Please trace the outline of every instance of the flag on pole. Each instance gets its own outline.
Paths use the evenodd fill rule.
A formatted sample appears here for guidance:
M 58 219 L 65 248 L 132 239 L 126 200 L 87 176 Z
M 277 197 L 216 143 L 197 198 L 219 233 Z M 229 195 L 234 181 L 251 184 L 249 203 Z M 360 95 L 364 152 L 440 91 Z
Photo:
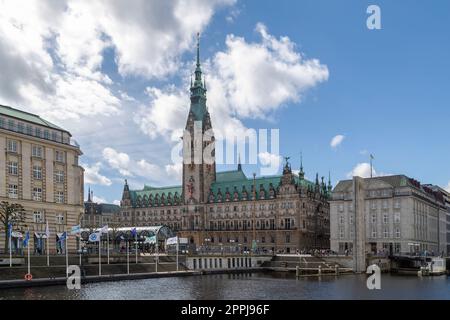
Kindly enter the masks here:
M 102 227 L 100 231 L 103 235 L 103 233 L 108 233 L 108 225 L 106 225 Z
M 12 224 L 10 223 L 8 223 L 8 235 L 11 239 L 12 233 Z
M 67 232 L 66 232 L 62 233 L 62 234 L 59 238 L 58 242 L 65 241 L 67 238 Z
M 257 249 L 257 244 L 256 240 L 253 240 L 252 243 L 252 249 L 255 250 Z
M 23 247 L 27 247 L 29 242 L 30 236 L 29 232 L 28 230 L 23 241 Z
M 131 230 L 131 235 L 134 237 L 136 237 L 137 233 L 136 227 Z
M 50 236 L 49 224 L 48 226 L 48 221 L 46 221 L 46 230 L 45 233 L 48 240 Z
M 166 241 L 166 245 L 170 245 L 177 244 L 178 242 L 178 237 L 176 236 L 177 237 L 168 238 Z
M 373 159 L 374 159 L 374 156 L 371 154 L 370 153 L 370 158 Z
M 50 261 L 49 254 L 50 248 L 49 250 L 50 233 L 48 222 L 48 220 L 46 220 L 46 228 L 45 232 L 46 236 L 47 250 L 46 248 L 47 258 L 47 266 L 50 266 Z
M 101 233 L 99 232 L 94 232 L 89 235 L 89 242 L 99 242 L 100 240 Z
M 69 232 L 73 235 L 76 234 L 80 234 L 81 232 L 81 227 L 80 225 L 76 225 L 76 226 L 71 227 L 71 232 Z
M 145 239 L 144 243 L 153 244 L 157 243 L 156 242 L 156 236 L 152 236 L 148 237 L 145 237 Z

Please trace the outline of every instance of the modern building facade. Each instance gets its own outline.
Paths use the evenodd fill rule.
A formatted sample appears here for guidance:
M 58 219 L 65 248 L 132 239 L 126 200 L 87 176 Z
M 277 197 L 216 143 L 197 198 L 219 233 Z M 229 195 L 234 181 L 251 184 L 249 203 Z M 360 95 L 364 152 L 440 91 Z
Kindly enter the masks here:
M 183 170 L 182 185 L 163 188 L 157 188 L 146 186 L 141 190 L 130 190 L 126 181 L 121 202 L 121 223 L 125 226 L 154 225 L 167 225 L 181 236 L 189 239 L 190 243 L 206 247 L 231 247 L 242 250 L 248 250 L 255 247 L 261 250 L 276 252 L 294 252 L 298 250 L 329 247 L 329 206 L 328 201 L 332 188 L 329 181 L 327 186 L 323 177 L 320 182 L 317 174 L 315 182 L 307 181 L 302 164 L 298 175 L 294 174 L 287 159 L 283 169 L 283 174 L 276 176 L 247 178 L 239 163 L 236 171 L 216 172 L 215 160 L 205 162 L 204 151 L 214 155 L 214 137 L 210 115 L 206 103 L 206 86 L 203 80 L 199 57 L 199 49 L 197 45 L 197 63 L 194 80 L 191 84 L 190 108 L 183 138 Z M 198 155 L 194 150 L 199 143 L 195 139 L 197 132 L 204 136 L 209 135 L 209 140 L 200 142 L 203 147 Z
M 14 251 L 20 251 L 22 244 L 21 238 L 28 229 L 30 230 L 30 244 L 33 252 L 45 254 L 47 248 L 47 241 L 51 253 L 64 251 L 64 241 L 58 241 L 59 237 L 70 226 L 78 224 L 83 213 L 83 183 L 84 169 L 77 163 L 82 153 L 79 146 L 72 140 L 69 132 L 41 118 L 37 115 L 0 105 L 0 201 L 4 201 L 21 204 L 25 210 L 25 220 L 22 224 L 13 226 L 13 242 L 12 247 Z M 68 244 L 69 250 L 75 250 L 77 240 L 70 236 Z M 46 239 L 45 231 L 47 221 L 50 229 L 50 239 Z M 0 243 L 4 243 L 5 229 L 0 232 Z
M 93 192 L 89 188 L 88 194 L 88 198 L 86 202 L 84 202 L 84 213 L 81 220 L 81 227 L 84 228 L 91 229 L 100 228 L 106 225 L 110 226 L 114 226 L 119 225 L 118 220 L 120 211 L 120 207 L 119 205 L 103 203 L 97 203 L 93 201 Z
M 370 178 L 355 177 L 351 180 L 340 181 L 333 190 L 330 205 L 331 249 L 339 253 L 349 252 L 361 258 L 368 253 L 400 254 L 413 253 L 447 254 L 447 227 L 446 223 L 447 215 L 447 209 L 442 192 L 434 190 L 405 175 L 395 175 Z M 357 245 L 362 245 L 358 250 Z

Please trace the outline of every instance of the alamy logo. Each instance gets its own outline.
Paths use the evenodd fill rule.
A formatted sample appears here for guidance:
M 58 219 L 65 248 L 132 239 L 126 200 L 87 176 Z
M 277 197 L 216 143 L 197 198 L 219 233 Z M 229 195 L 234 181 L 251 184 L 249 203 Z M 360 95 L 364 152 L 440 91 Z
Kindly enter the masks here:
M 376 29 L 377 30 L 381 29 L 381 10 L 379 6 L 377 5 L 369 5 L 366 12 L 371 15 L 367 18 L 366 24 L 368 29 L 372 30 Z
M 209 129 L 204 132 L 202 131 L 203 125 L 203 121 L 195 121 L 192 131 L 184 130 L 183 134 L 182 141 L 173 147 L 171 154 L 172 163 L 195 164 L 215 164 L 224 165 L 236 164 L 235 159 L 238 158 L 244 164 L 256 165 L 259 159 L 260 166 L 259 168 L 261 175 L 274 175 L 278 172 L 281 162 L 281 158 L 279 154 L 279 129 L 259 129 L 258 131 L 254 129 L 247 129 L 242 132 L 231 133 L 223 136 L 218 133 L 214 134 L 213 130 Z
M 370 290 L 377 289 L 377 290 L 381 289 L 381 271 L 380 267 L 374 264 L 368 267 L 366 272 L 367 274 L 371 274 L 368 278 L 366 284 L 368 289 Z
M 70 265 L 67 270 L 67 275 L 68 275 L 66 283 L 68 289 L 71 290 L 75 289 L 77 290 L 81 289 L 81 274 L 79 266 L 75 265 Z

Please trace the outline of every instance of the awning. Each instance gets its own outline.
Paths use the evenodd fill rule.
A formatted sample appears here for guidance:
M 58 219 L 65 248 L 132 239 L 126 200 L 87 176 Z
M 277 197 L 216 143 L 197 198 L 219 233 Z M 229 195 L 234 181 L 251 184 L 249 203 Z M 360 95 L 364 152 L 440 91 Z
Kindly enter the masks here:
M 64 233 L 58 233 L 56 234 L 58 238 L 61 238 L 63 234 Z

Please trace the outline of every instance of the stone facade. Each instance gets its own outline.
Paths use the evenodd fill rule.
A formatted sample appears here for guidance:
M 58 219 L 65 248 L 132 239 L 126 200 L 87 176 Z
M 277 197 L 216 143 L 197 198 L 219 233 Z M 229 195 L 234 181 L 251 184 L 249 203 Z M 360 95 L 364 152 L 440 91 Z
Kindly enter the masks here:
M 232 247 L 236 250 L 250 250 L 255 239 L 257 248 L 265 251 L 288 252 L 318 248 L 329 248 L 329 199 L 332 187 L 329 180 L 328 185 L 316 175 L 316 182 L 306 180 L 302 164 L 298 175 L 293 173 L 287 159 L 282 174 L 277 176 L 247 178 L 239 163 L 237 170 L 216 173 L 216 165 L 214 159 L 214 137 L 213 128 L 206 103 L 206 86 L 202 78 L 202 73 L 199 60 L 199 50 L 197 46 L 197 63 L 194 80 L 191 84 L 191 104 L 183 138 L 183 178 L 181 186 L 158 188 L 146 186 L 141 190 L 130 190 L 126 181 L 121 202 L 120 222 L 124 226 L 166 225 L 178 232 L 179 236 L 188 238 L 191 244 L 212 248 Z
M 36 115 L 0 105 L 0 201 L 22 204 L 26 212 L 24 224 L 12 227 L 17 237 L 13 238 L 13 248 L 20 252 L 22 243 L 20 236 L 29 228 L 30 232 L 30 244 L 33 252 L 45 253 L 47 249 L 46 239 L 44 235 L 47 221 L 49 225 L 51 236 L 49 244 L 50 252 L 54 253 L 61 244 L 57 242 L 58 235 L 60 235 L 71 226 L 78 224 L 83 213 L 83 180 L 84 170 L 78 163 L 79 157 L 82 153 L 78 145 L 72 141 L 70 133 L 52 124 Z M 68 244 L 69 250 L 76 250 L 76 239 L 70 236 Z M 4 243 L 5 232 L 1 229 L 0 238 L 0 243 Z
M 113 204 L 99 203 L 93 202 L 93 191 L 89 190 L 88 195 L 88 200 L 84 204 L 84 213 L 82 217 L 81 224 L 81 228 L 85 228 L 90 229 L 100 228 L 106 225 L 110 227 L 119 227 L 119 219 L 120 206 Z
M 354 181 L 350 180 L 340 181 L 333 190 L 330 205 L 331 249 L 342 253 L 346 251 L 353 252 L 357 251 L 355 247 L 359 236 L 364 239 L 364 249 L 365 253 L 401 254 L 415 252 L 443 253 L 447 255 L 446 230 L 446 218 L 447 210 L 442 193 L 434 190 L 404 175 L 397 175 L 371 178 L 364 178 L 354 177 Z M 362 189 L 360 195 L 355 195 L 354 186 L 357 179 Z M 357 216 L 363 216 L 362 224 L 357 223 Z
M 441 193 L 443 196 L 444 201 L 446 206 L 446 213 L 441 215 L 441 229 L 440 227 L 441 243 L 447 242 L 446 243 L 447 256 L 449 253 L 450 255 L 450 193 L 440 187 L 435 185 L 427 184 L 426 186 L 430 188 L 434 191 Z

